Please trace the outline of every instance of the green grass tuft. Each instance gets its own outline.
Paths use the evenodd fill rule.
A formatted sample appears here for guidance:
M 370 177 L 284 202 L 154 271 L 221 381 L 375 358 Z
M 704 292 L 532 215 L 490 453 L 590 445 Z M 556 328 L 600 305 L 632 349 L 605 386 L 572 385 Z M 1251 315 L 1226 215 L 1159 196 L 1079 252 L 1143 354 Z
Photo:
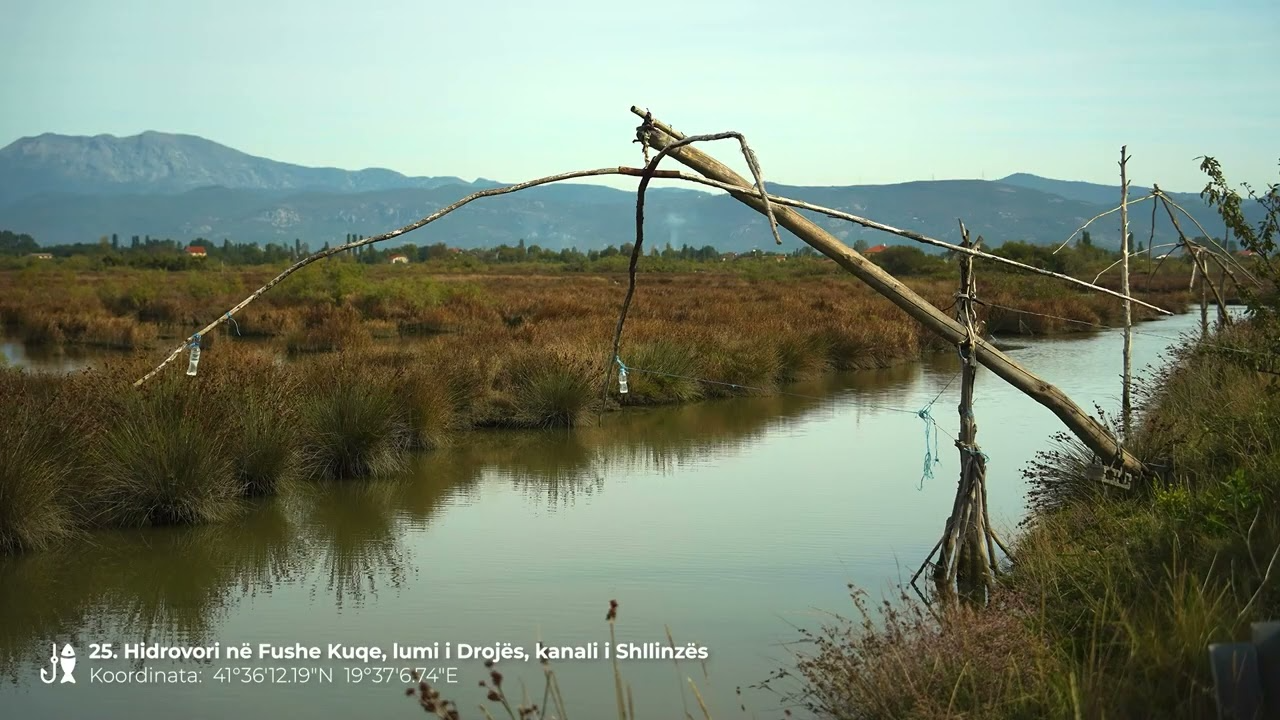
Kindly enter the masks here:
M 237 512 L 240 487 L 224 433 L 214 412 L 205 412 L 192 388 L 180 386 L 186 375 L 157 379 L 154 386 L 123 397 L 94 450 L 94 470 L 97 486 L 94 498 L 105 518 L 115 525 L 130 526 L 157 524 L 194 524 L 225 520 Z
M 0 553 L 43 549 L 75 535 L 77 530 L 81 469 L 78 455 L 81 439 L 71 427 L 62 426 L 48 417 L 52 393 L 46 380 L 33 378 L 13 369 L 0 369 L 0 395 L 5 396 L 5 412 L 0 421 Z
M 508 360 L 499 381 L 506 390 L 509 413 L 499 422 L 517 427 L 538 428 L 568 428 L 581 424 L 598 403 L 596 379 L 599 365 L 581 354 L 558 348 L 530 348 L 514 353 Z
M 406 454 L 410 441 L 410 424 L 403 405 L 396 396 L 398 389 L 388 382 L 386 373 L 375 373 L 339 362 L 323 364 L 313 375 L 300 411 L 302 440 L 300 451 L 304 474 L 312 478 L 333 479 L 388 475 L 406 468 Z
M 690 347 L 665 339 L 637 343 L 628 355 L 628 364 L 638 369 L 628 375 L 629 392 L 625 400 L 626 404 L 662 404 L 691 402 L 701 399 L 704 395 L 702 384 L 698 379 L 702 372 L 697 355 Z

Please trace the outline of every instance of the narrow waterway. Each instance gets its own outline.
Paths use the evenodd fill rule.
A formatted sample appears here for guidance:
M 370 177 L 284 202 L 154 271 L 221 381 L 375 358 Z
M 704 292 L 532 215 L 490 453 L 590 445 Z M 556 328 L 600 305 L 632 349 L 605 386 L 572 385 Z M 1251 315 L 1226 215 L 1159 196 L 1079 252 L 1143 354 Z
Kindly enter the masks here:
M 668 625 L 678 645 L 694 641 L 710 651 L 705 663 L 631 660 L 620 663 L 641 718 L 680 717 L 684 700 L 701 716 L 678 676 L 692 676 L 717 718 L 780 715 L 775 697 L 748 688 L 789 661 L 795 628 L 822 623 L 826 611 L 848 612 L 847 582 L 882 592 L 916 569 L 941 532 L 957 478 L 958 358 L 944 355 L 926 362 L 790 388 L 799 395 L 747 398 L 614 414 L 600 427 L 567 432 L 467 434 L 447 449 L 419 456 L 410 474 L 392 480 L 311 487 L 252 507 L 242 521 L 224 526 L 144 530 L 97 535 L 85 546 L 0 560 L 0 716 L 18 718 L 258 718 L 294 713 L 315 717 L 420 717 L 398 677 L 364 674 L 362 661 L 328 659 L 328 646 L 456 645 L 572 645 L 608 641 L 607 602 L 619 600 L 618 642 L 665 644 Z M 1046 410 L 983 369 L 978 373 L 975 410 L 988 468 L 992 516 L 1009 536 L 1024 510 L 1023 467 L 1062 425 Z M 1110 331 L 1088 337 L 1030 341 L 1010 354 L 1086 407 L 1116 408 L 1120 391 L 1121 333 Z M 137 661 L 91 659 L 92 644 L 111 643 L 114 652 L 140 642 L 186 646 L 219 644 L 221 658 L 210 662 L 147 660 L 147 668 L 195 670 L 195 684 L 103 683 L 101 671 L 141 668 Z M 613 672 L 608 660 L 554 662 L 571 717 L 615 717 Z M 436 683 L 473 718 L 483 697 L 481 661 L 371 662 L 370 667 L 454 668 L 455 683 Z M 1135 370 L 1154 363 L 1181 333 L 1198 330 L 1198 316 L 1190 314 L 1139 326 L 1134 349 Z M 327 654 L 320 660 L 228 661 L 225 648 L 243 643 L 318 646 Z M 77 654 L 76 683 L 44 684 L 52 647 L 70 643 Z M 543 673 L 537 661 L 499 663 L 515 696 L 522 679 L 541 703 Z M 916 412 L 927 406 L 940 427 L 931 478 L 921 471 L 935 441 Z M 278 667 L 255 677 L 229 667 Z M 317 671 L 306 683 L 295 669 Z

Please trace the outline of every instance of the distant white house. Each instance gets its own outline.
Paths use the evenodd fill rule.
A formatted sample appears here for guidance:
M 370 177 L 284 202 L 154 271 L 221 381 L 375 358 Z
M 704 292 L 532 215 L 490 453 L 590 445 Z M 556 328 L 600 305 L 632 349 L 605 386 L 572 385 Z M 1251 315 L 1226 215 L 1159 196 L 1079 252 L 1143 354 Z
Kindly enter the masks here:
M 193 257 L 198 257 L 202 258 L 207 256 L 206 250 L 203 246 L 192 245 L 185 248 L 187 255 Z
M 27 256 L 34 259 L 45 260 L 49 260 L 53 259 L 53 255 L 50 253 L 31 253 Z
M 409 264 L 409 258 L 404 255 L 393 255 L 390 259 L 390 264 Z

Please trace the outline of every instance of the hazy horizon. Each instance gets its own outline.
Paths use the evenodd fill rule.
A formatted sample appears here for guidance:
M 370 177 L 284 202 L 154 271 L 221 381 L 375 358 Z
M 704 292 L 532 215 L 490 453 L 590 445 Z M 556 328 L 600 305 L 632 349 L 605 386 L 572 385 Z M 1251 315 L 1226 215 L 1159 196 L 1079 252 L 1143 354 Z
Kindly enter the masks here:
M 9 60 L 1 69 L 0 145 L 42 134 L 132 136 L 148 130 L 199 136 L 258 157 L 312 167 L 386 168 L 408 175 L 482 177 L 510 183 L 566 170 L 640 163 L 630 105 L 639 104 L 686 133 L 740 130 L 756 149 L 768 182 L 815 186 L 887 184 L 933 179 L 998 179 L 1016 172 L 1117 186 L 1119 146 L 1129 145 L 1131 182 L 1197 192 L 1204 184 L 1196 156 L 1217 156 L 1231 180 L 1261 186 L 1277 177 L 1280 80 L 1269 69 L 1280 9 L 1265 0 L 1246 0 L 1219 8 L 1183 2 L 1137 2 L 1118 7 L 1096 0 L 1060 7 L 1010 7 L 986 0 L 965 4 L 919 3 L 913 8 L 819 2 L 780 16 L 769 5 L 743 2 L 651 3 L 644 14 L 574 1 L 533 6 L 505 3 L 432 9 L 408 0 L 360 4 L 331 0 L 308 3 L 197 2 L 172 6 L 126 0 L 105 6 L 7 3 Z M 707 148 L 739 171 L 746 170 L 732 142 Z M 787 84 L 786 102 L 762 99 L 759 89 L 778 90 Z M 630 189 L 636 181 L 618 178 L 600 183 Z

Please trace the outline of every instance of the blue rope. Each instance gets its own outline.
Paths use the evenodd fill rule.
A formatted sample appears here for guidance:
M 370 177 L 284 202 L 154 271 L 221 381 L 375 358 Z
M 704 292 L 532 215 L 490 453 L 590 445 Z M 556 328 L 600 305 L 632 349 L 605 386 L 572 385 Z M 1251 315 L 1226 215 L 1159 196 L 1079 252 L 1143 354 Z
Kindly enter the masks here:
M 237 336 L 241 335 L 238 324 L 232 316 L 230 312 L 227 312 L 226 317 L 228 320 L 232 322 L 235 328 Z
M 200 345 L 201 336 L 199 332 L 198 332 L 193 335 L 191 342 L 190 341 L 189 347 L 194 348 L 198 348 Z
M 924 421 L 925 439 L 925 451 L 923 463 L 923 470 L 920 482 L 917 489 L 922 491 L 925 480 L 934 480 L 934 465 L 940 463 L 940 454 L 938 448 L 938 437 L 936 431 L 936 422 L 930 413 L 930 409 L 933 403 L 932 402 L 917 412 L 917 416 Z

